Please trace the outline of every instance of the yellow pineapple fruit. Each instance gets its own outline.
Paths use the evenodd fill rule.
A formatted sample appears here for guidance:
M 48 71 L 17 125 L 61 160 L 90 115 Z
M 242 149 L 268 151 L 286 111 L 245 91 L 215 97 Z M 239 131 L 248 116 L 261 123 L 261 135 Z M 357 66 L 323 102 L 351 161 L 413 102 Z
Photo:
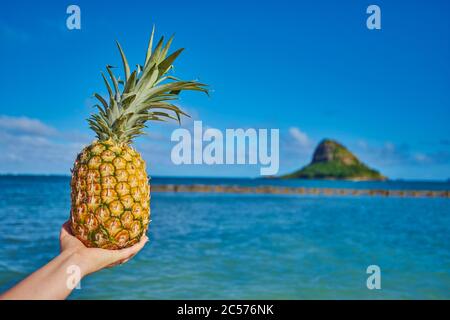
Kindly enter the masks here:
M 150 189 L 145 162 L 139 153 L 130 146 L 132 139 L 142 134 L 147 120 L 163 121 L 167 119 L 176 119 L 179 123 L 181 115 L 188 115 L 170 102 L 177 99 L 182 90 L 193 90 L 207 92 L 206 85 L 195 81 L 183 81 L 168 75 L 174 61 L 183 50 L 182 48 L 167 56 L 173 36 L 164 44 L 163 36 L 152 51 L 154 31 L 153 28 L 144 65 L 137 65 L 137 69 L 131 73 L 126 57 L 119 44 L 117 45 L 121 55 L 124 71 L 124 81 L 119 80 L 114 76 L 111 65 L 106 67 L 112 86 L 102 72 L 102 75 L 109 94 L 109 103 L 99 94 L 94 94 L 100 103 L 97 107 L 99 113 L 91 115 L 88 120 L 90 127 L 96 134 L 97 140 L 83 149 L 77 157 L 72 171 L 71 190 L 71 227 L 73 234 L 87 246 L 109 249 L 119 249 L 128 247 L 138 242 L 148 229 L 150 213 Z

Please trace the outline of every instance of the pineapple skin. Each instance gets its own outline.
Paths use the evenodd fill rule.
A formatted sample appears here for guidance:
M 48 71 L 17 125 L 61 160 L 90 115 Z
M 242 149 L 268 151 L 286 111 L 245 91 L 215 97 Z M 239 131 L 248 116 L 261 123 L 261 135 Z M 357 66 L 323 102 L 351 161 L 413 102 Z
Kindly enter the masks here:
M 70 216 L 72 233 L 88 247 L 95 247 L 107 249 L 120 249 L 128 247 L 138 242 L 148 229 L 150 214 L 150 187 L 146 170 L 145 162 L 137 151 L 125 144 L 117 144 L 110 140 L 105 141 L 95 141 L 84 149 L 77 157 L 72 171 L 71 188 L 71 211 Z

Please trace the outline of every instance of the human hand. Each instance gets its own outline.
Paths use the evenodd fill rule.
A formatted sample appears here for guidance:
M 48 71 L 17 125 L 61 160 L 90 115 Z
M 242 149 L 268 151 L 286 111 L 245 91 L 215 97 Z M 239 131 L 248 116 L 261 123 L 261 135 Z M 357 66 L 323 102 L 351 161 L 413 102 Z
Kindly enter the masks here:
M 89 274 L 107 267 L 111 267 L 126 262 L 139 252 L 144 246 L 148 239 L 145 235 L 141 238 L 140 242 L 131 247 L 119 250 L 109 250 L 97 248 L 88 248 L 79 240 L 71 234 L 69 221 L 62 226 L 60 234 L 60 243 L 61 253 L 44 266 L 34 272 L 12 288 L 0 295 L 0 300 L 5 299 L 64 299 L 70 294 L 74 287 L 68 284 L 68 269 L 75 265 L 79 267 L 81 274 L 81 278 Z
M 68 221 L 63 224 L 60 234 L 60 248 L 61 254 L 68 253 L 68 254 L 76 257 L 75 260 L 79 265 L 84 275 L 86 275 L 100 270 L 107 267 L 111 267 L 125 263 L 137 254 L 149 240 L 145 234 L 139 242 L 132 246 L 124 249 L 116 250 L 110 250 L 98 248 L 88 248 L 78 239 L 72 235 L 70 228 L 70 222 Z

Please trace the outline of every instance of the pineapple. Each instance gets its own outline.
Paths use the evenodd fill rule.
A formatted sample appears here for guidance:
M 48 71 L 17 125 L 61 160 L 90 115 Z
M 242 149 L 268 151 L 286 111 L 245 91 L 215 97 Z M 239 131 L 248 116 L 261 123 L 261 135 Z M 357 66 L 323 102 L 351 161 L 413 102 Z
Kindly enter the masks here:
M 164 44 L 163 36 L 153 49 L 154 27 L 149 42 L 144 65 L 140 65 L 131 73 L 126 57 L 119 43 L 117 42 L 123 65 L 124 73 L 123 82 L 114 76 L 111 65 L 105 66 L 110 80 L 102 73 L 102 76 L 109 94 L 109 103 L 98 93 L 93 94 L 101 102 L 95 106 L 99 111 L 88 119 L 90 128 L 96 133 L 97 140 L 82 150 L 78 155 L 72 170 L 71 189 L 71 209 L 70 216 L 72 233 L 88 247 L 98 247 L 108 249 L 119 249 L 128 247 L 138 242 L 148 229 L 150 213 L 150 189 L 145 162 L 137 151 L 130 145 L 135 137 L 141 135 L 148 120 L 163 121 L 169 119 L 180 121 L 182 115 L 188 115 L 172 103 L 182 90 L 193 90 L 208 93 L 206 85 L 195 81 L 183 81 L 169 75 L 173 63 L 183 49 L 178 50 L 168 55 L 173 36 Z

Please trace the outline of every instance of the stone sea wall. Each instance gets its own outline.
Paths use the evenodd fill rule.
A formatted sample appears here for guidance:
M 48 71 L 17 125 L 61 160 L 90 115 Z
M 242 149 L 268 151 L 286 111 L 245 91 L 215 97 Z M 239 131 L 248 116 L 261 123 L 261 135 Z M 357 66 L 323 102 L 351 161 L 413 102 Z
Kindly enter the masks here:
M 450 190 L 400 190 L 366 189 L 332 188 L 316 188 L 294 187 L 270 186 L 260 186 L 252 187 L 232 185 L 202 185 L 198 184 L 190 185 L 181 185 L 168 184 L 164 185 L 152 185 L 152 192 L 186 192 L 209 193 L 223 193 L 246 194 L 268 194 L 291 195 L 311 195 L 334 196 L 365 196 L 418 197 L 429 197 L 450 198 Z

